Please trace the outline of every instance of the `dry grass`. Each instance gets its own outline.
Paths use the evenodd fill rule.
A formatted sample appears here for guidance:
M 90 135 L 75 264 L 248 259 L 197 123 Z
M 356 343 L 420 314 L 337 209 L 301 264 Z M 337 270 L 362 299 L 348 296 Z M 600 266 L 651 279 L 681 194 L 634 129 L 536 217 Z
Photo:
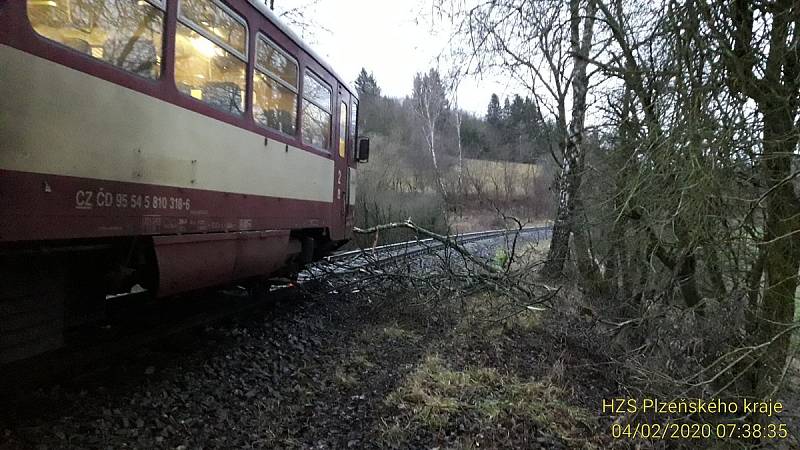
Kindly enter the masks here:
M 506 424 L 526 424 L 534 429 L 546 429 L 554 442 L 559 442 L 575 448 L 593 448 L 591 442 L 585 439 L 584 432 L 593 428 L 594 421 L 589 412 L 564 401 L 564 393 L 552 383 L 521 379 L 486 367 L 471 367 L 461 370 L 453 370 L 438 354 L 428 355 L 404 384 L 387 397 L 386 404 L 406 413 L 408 421 L 404 431 L 397 421 L 386 425 L 383 431 L 384 437 L 397 443 L 408 437 L 407 433 L 418 433 L 422 430 L 433 433 L 454 429 L 488 430 L 506 427 Z M 480 444 L 480 436 L 472 435 L 460 443 L 466 447 L 473 441 Z
M 479 335 L 481 339 L 489 342 L 493 339 L 502 337 L 507 334 L 510 329 L 523 332 L 534 332 L 541 324 L 541 310 L 522 308 L 516 304 L 512 304 L 492 291 L 472 296 L 464 309 L 462 318 L 455 330 L 456 335 L 454 339 L 458 341 L 474 338 L 475 333 Z
M 485 193 L 489 193 L 495 197 L 508 196 L 515 198 L 524 198 L 527 194 L 525 187 L 538 177 L 542 176 L 543 170 L 539 165 L 499 161 L 464 159 L 464 169 L 472 184 L 476 184 L 475 188 L 469 185 L 468 189 L 472 194 L 477 189 Z
M 535 354 L 531 354 L 524 344 L 515 340 L 514 336 L 539 334 L 544 326 L 542 311 L 527 309 L 517 314 L 507 314 L 508 300 L 498 293 L 484 292 L 470 297 L 455 311 L 458 317 L 446 339 L 428 348 L 427 354 L 415 364 L 414 369 L 383 400 L 387 412 L 376 430 L 382 445 L 391 448 L 416 448 L 420 446 L 446 448 L 561 448 L 592 449 L 607 448 L 608 443 L 598 436 L 598 421 L 592 412 L 574 402 L 569 392 L 564 389 L 566 367 L 563 358 L 550 364 L 536 376 L 517 368 L 521 365 L 538 365 Z M 527 255 L 519 264 L 538 259 L 547 248 L 546 243 L 524 245 L 519 249 Z M 384 325 L 383 335 L 408 337 L 408 330 Z M 495 355 L 510 355 L 518 362 L 502 358 L 500 365 Z
M 352 374 L 347 371 L 344 367 L 337 367 L 334 374 L 334 378 L 337 383 L 342 386 L 349 387 L 355 386 L 358 382 L 357 378 Z
M 405 326 L 395 320 L 385 324 L 369 327 L 363 330 L 359 339 L 365 344 L 369 344 L 381 341 L 413 342 L 417 341 L 422 337 L 415 331 L 410 329 L 411 327 Z

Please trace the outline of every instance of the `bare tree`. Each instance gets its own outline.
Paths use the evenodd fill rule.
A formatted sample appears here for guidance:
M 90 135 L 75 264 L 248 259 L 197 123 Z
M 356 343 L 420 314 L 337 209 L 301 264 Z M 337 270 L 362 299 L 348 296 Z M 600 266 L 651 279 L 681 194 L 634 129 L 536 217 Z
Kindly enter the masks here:
M 658 373 L 673 384 L 643 380 L 653 392 L 678 396 L 745 398 L 776 399 L 792 367 L 791 336 L 800 326 L 794 318 L 800 261 L 800 206 L 798 158 L 800 148 L 800 5 L 797 1 L 617 0 L 522 1 L 435 0 L 456 27 L 453 45 L 464 45 L 462 56 L 472 74 L 495 69 L 529 88 L 541 110 L 551 118 L 557 138 L 551 150 L 562 171 L 558 181 L 560 202 L 546 274 L 560 274 L 570 251 L 574 254 L 579 280 L 596 289 L 581 297 L 601 323 L 612 323 L 614 334 L 624 329 L 632 335 L 626 356 L 646 374 Z M 493 102 L 493 111 L 499 111 L 499 99 Z M 476 193 L 488 187 L 475 183 Z M 504 183 L 495 179 L 495 192 Z
M 458 156 L 458 187 L 459 191 L 463 191 L 464 162 L 461 130 L 462 124 L 462 113 L 459 107 L 458 96 L 458 90 L 460 85 L 460 81 L 456 80 L 451 88 L 451 95 L 453 99 L 453 105 L 455 122 Z
M 588 71 L 588 66 L 593 39 L 596 5 L 594 0 L 588 0 L 583 12 L 580 0 L 570 0 L 570 52 L 574 60 L 571 83 L 573 91 L 572 98 L 572 115 L 567 135 L 561 174 L 559 181 L 559 201 L 548 258 L 543 270 L 546 275 L 559 275 L 568 256 L 570 234 L 574 232 L 576 237 L 577 261 L 582 265 L 583 272 L 597 272 L 592 266 L 593 262 L 589 255 L 588 245 L 584 236 L 585 230 L 575 230 L 575 211 L 579 201 L 580 189 L 585 168 L 586 150 L 584 146 L 585 124 L 590 75 Z
M 447 84 L 446 88 L 453 114 L 456 137 L 456 146 L 458 155 L 457 178 L 457 188 L 459 192 L 463 192 L 464 186 L 464 158 L 462 140 L 462 112 L 459 107 L 459 90 L 462 80 L 463 74 L 458 66 L 455 66 L 451 72 L 447 77 Z
M 675 288 L 687 307 L 701 313 L 708 299 L 729 303 L 729 309 L 747 307 L 747 319 L 724 324 L 747 337 L 747 356 L 732 362 L 721 357 L 733 369 L 719 388 L 721 392 L 746 380 L 746 394 L 760 399 L 772 398 L 783 380 L 788 361 L 800 256 L 800 203 L 794 181 L 800 174 L 793 165 L 800 139 L 800 67 L 796 50 L 800 40 L 800 8 L 795 2 L 783 1 L 761 4 L 744 1 L 720 2 L 666 0 L 662 2 L 596 0 L 599 15 L 613 37 L 612 60 L 591 62 L 624 84 L 615 92 L 609 92 L 611 158 L 606 161 L 613 168 L 604 181 L 612 181 L 596 201 L 613 211 L 608 228 L 610 261 L 635 271 L 638 264 L 648 268 L 639 281 L 627 280 L 624 270 L 606 271 L 606 276 L 620 274 L 625 291 L 642 301 L 648 289 L 668 295 Z M 723 349 L 709 350 L 709 357 L 716 357 Z
M 552 155 L 562 170 L 557 182 L 559 193 L 559 204 L 548 260 L 543 270 L 550 275 L 559 275 L 568 256 L 570 237 L 575 230 L 574 217 L 583 174 L 586 148 L 584 141 L 587 98 L 592 73 L 589 69 L 589 61 L 597 58 L 592 53 L 595 42 L 594 30 L 596 6 L 594 0 L 572 0 L 568 2 L 533 2 L 521 0 L 504 0 L 489 2 L 475 2 L 467 0 L 438 1 L 442 15 L 449 17 L 456 27 L 451 43 L 456 46 L 462 46 L 462 57 L 470 74 L 493 70 L 509 75 L 528 88 L 541 110 L 546 111 L 555 124 L 556 137 L 547 141 L 558 143 L 558 149 L 551 149 Z
M 304 39 L 311 37 L 313 40 L 314 34 L 320 31 L 329 32 L 331 31 L 322 26 L 310 12 L 319 5 L 320 0 L 307 0 L 303 2 L 291 2 L 293 6 L 287 7 L 283 7 L 283 2 L 279 2 L 277 6 L 275 0 L 262 0 L 268 3 L 269 8 L 276 13 L 281 20 L 289 24 L 301 34 Z
M 449 106 L 445 88 L 437 70 L 432 69 L 426 74 L 417 74 L 414 80 L 413 96 L 412 98 L 415 112 L 422 121 L 424 135 L 432 161 L 437 184 L 443 197 L 447 198 L 447 191 L 442 176 L 437 155 L 437 128 L 439 123 Z
M 762 342 L 773 342 L 764 354 L 755 380 L 759 398 L 768 398 L 779 383 L 789 350 L 791 334 L 786 332 L 794 317 L 795 296 L 800 268 L 800 200 L 792 181 L 800 175 L 793 167 L 792 160 L 796 157 L 800 138 L 800 53 L 800 5 L 794 0 L 778 0 L 767 4 L 735 0 L 730 2 L 697 2 L 704 25 L 709 30 L 713 49 L 719 52 L 726 71 L 725 81 L 731 91 L 755 103 L 761 120 L 761 151 L 756 162 L 758 166 L 758 184 L 764 190 L 755 205 L 763 205 L 764 220 L 762 237 L 758 243 L 763 259 L 755 279 L 764 279 L 758 318 L 757 335 Z

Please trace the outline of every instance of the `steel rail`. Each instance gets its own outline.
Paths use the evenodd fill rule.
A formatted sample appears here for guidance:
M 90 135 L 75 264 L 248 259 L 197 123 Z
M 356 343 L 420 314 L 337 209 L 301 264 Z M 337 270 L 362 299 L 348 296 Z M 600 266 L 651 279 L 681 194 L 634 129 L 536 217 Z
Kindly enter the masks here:
M 323 259 L 324 261 L 333 262 L 343 260 L 365 254 L 369 252 L 373 254 L 383 252 L 397 248 L 406 248 L 424 246 L 424 250 L 435 250 L 447 246 L 443 243 L 438 243 L 431 247 L 426 244 L 436 242 L 432 237 L 425 239 L 419 239 L 350 251 L 335 253 Z M 551 227 L 546 226 L 542 227 L 525 227 L 521 229 L 511 230 L 492 230 L 447 236 L 453 239 L 456 243 L 463 244 L 474 242 L 497 237 L 517 234 L 521 235 L 530 234 L 536 232 L 551 232 Z
M 397 259 L 415 257 L 436 252 L 447 247 L 447 244 L 430 238 L 426 239 L 420 239 L 351 251 L 336 253 L 306 268 L 297 279 L 299 283 L 319 279 L 333 274 L 342 275 L 356 272 L 367 266 L 383 266 Z M 530 235 L 536 233 L 540 236 L 548 236 L 553 229 L 548 226 L 507 230 L 493 230 L 450 236 L 456 244 L 463 245 L 501 237 Z

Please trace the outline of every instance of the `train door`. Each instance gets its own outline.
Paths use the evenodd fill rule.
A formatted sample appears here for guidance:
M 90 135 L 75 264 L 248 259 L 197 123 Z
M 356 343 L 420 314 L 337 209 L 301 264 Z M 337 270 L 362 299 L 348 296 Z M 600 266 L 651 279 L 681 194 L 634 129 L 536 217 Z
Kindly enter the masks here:
M 349 134 L 347 154 L 348 154 L 348 186 L 346 212 L 346 221 L 348 228 L 354 227 L 354 212 L 356 201 L 356 148 L 358 137 L 358 131 L 357 127 L 358 117 L 358 101 L 355 96 L 351 96 L 349 116 Z
M 343 86 L 339 86 L 338 119 L 335 164 L 335 185 L 334 214 L 336 222 L 344 228 L 346 225 L 348 202 L 349 178 L 349 168 L 350 150 L 347 144 L 349 136 L 348 133 L 348 126 L 350 118 L 350 94 Z M 344 234 L 347 234 L 347 230 L 343 230 Z

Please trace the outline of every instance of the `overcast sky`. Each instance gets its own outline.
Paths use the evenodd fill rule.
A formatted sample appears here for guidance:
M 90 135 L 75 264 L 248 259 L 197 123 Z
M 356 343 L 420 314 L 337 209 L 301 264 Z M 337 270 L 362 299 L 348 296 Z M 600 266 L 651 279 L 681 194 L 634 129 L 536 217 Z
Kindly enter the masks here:
M 414 75 L 435 66 L 437 57 L 447 45 L 448 30 L 434 32 L 431 28 L 424 5 L 429 4 L 429 0 L 320 0 L 317 6 L 307 11 L 318 25 L 328 30 L 312 29 L 303 34 L 315 50 L 321 55 L 344 77 L 352 84 L 363 67 L 374 74 L 385 96 L 400 97 L 411 95 Z M 463 82 L 459 91 L 459 104 L 462 109 L 484 116 L 492 92 L 504 97 L 518 93 L 512 88 L 496 81 L 471 79 Z M 297 4 L 296 0 L 278 0 L 275 5 L 286 4 Z M 442 73 L 450 68 L 442 67 Z

